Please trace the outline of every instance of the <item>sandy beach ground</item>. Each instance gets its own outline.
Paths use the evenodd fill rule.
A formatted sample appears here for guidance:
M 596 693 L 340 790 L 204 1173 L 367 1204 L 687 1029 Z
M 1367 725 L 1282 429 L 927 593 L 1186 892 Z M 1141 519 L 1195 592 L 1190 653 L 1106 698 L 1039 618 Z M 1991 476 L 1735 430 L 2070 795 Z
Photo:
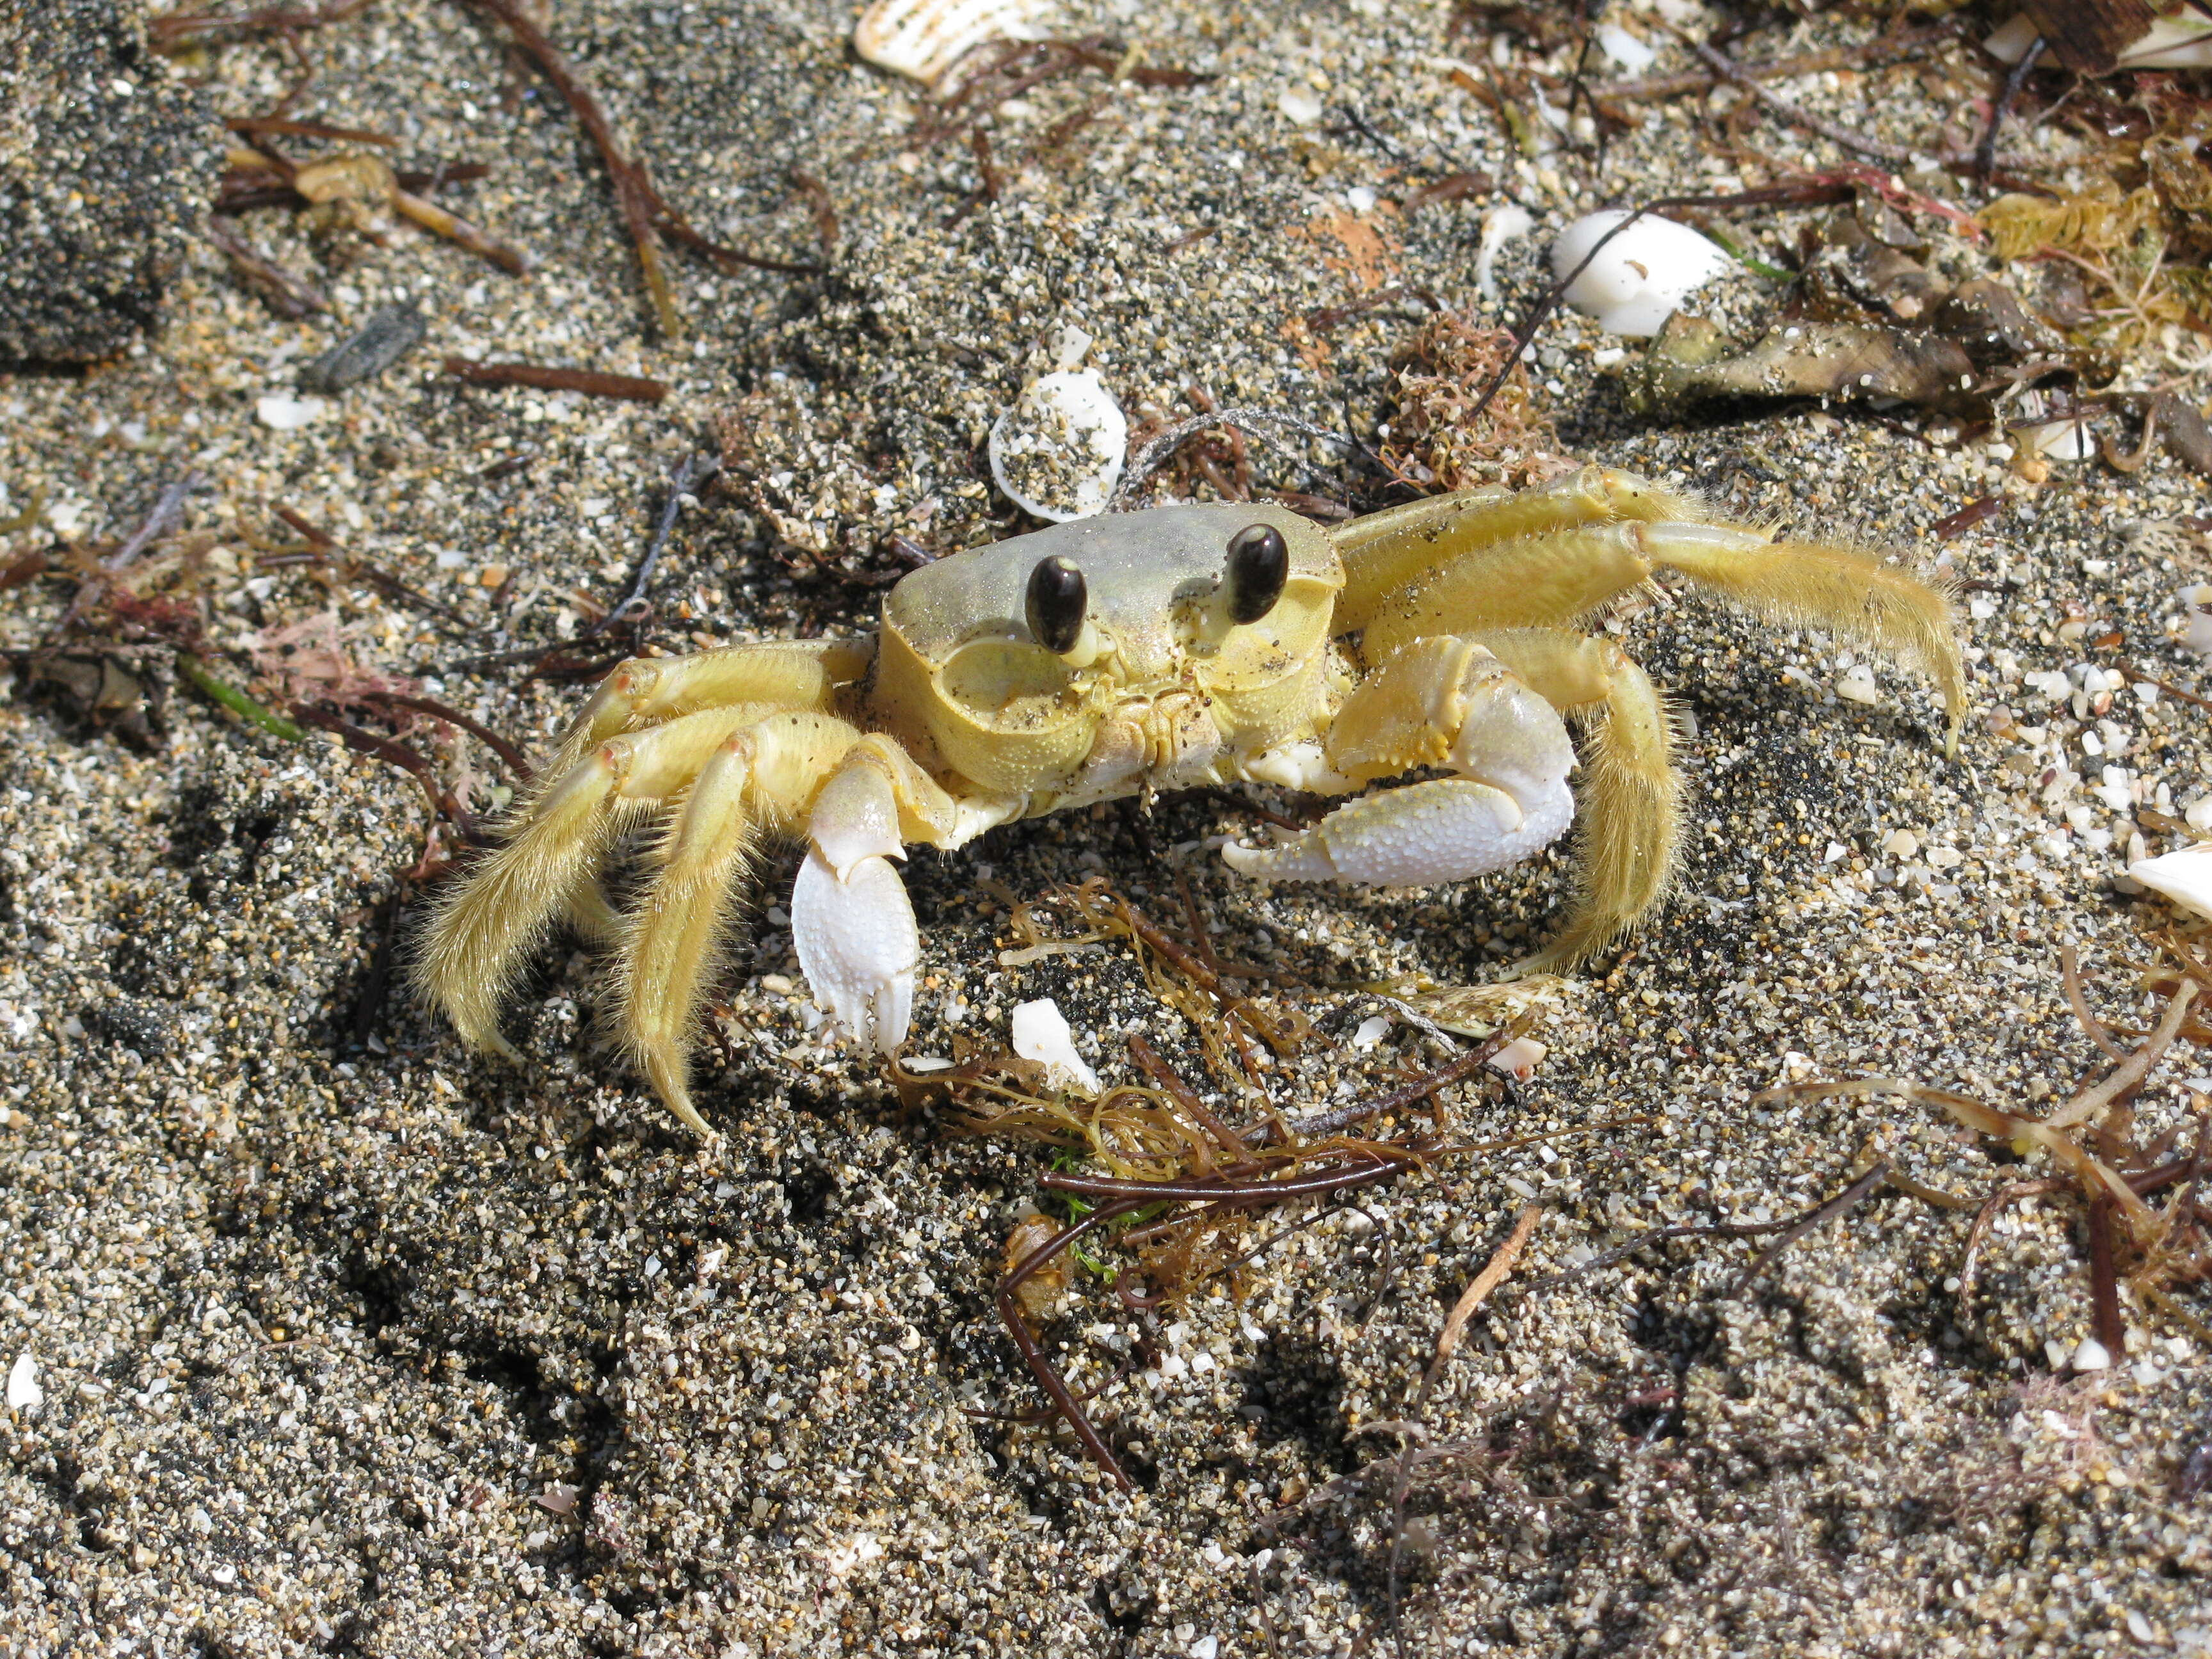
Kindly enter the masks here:
M 1637 347 L 1566 314 L 1544 329 L 1535 393 L 1576 458 L 1706 494 L 1718 512 L 1854 535 L 1925 558 L 1970 586 L 1960 594 L 1974 714 L 1954 762 L 1927 684 L 1817 634 L 1764 629 L 1681 594 L 1617 623 L 1692 729 L 1696 797 L 1677 899 L 1540 1012 L 1547 1054 L 1525 1084 L 1455 1089 L 1444 1121 L 1460 1141 L 1558 1133 L 1431 1169 L 1336 1208 L 1159 1317 L 1153 1359 L 1092 1405 L 1140 1489 L 1125 1496 L 1035 1413 L 990 1287 L 1048 1155 L 906 1110 L 873 1060 L 834 1040 L 806 1000 L 782 909 L 794 859 L 766 862 L 697 1078 L 717 1144 L 696 1145 L 605 1043 L 603 965 L 580 945 L 552 950 L 517 1000 L 515 1067 L 467 1052 L 385 981 L 428 821 L 409 775 L 312 732 L 292 742 L 247 726 L 147 654 L 145 682 L 165 696 L 143 730 L 29 674 L 0 679 L 0 1655 L 2059 1655 L 2212 1651 L 2212 1369 L 2187 1327 L 2136 1309 L 2102 1370 L 2069 1364 L 2092 1313 L 2081 1206 L 2048 1193 L 2005 1210 L 1981 1243 L 1971 1295 L 1959 1283 L 1972 1210 L 1890 1188 L 1801 1240 L 1747 1287 L 1761 1238 L 1684 1237 L 1593 1267 L 1647 1229 L 1763 1222 L 1810 1209 L 1877 1155 L 1978 1203 L 2009 1171 L 2048 1173 L 1897 1097 L 1756 1100 L 1785 1082 L 1867 1074 L 1911 1079 L 2021 1110 L 2106 1064 L 2066 1006 L 2062 947 L 2116 1027 L 2157 1016 L 2136 971 L 2160 911 L 2117 883 L 2207 789 L 2212 714 L 2127 686 L 2100 713 L 2038 676 L 2120 661 L 2203 691 L 2202 663 L 2180 647 L 2179 592 L 2208 576 L 2203 481 L 2164 455 L 2134 474 L 2061 464 L 2031 482 L 1996 445 L 1933 442 L 1925 420 L 1800 404 L 1632 420 L 1620 394 Z M 1580 212 L 1847 160 L 1826 141 L 1753 121 L 1752 155 L 1715 143 L 1698 97 L 1644 104 L 1602 153 L 1533 155 L 1453 76 L 1547 51 L 1438 3 L 1070 4 L 1058 29 L 1127 50 L 1001 104 L 988 122 L 990 173 L 966 134 L 924 143 L 917 88 L 854 59 L 854 6 L 823 0 L 563 1 L 550 26 L 621 132 L 705 236 L 826 271 L 727 271 L 672 249 L 681 339 L 656 328 L 605 175 L 550 87 L 467 5 L 392 0 L 301 37 L 318 74 L 293 115 L 397 137 L 396 167 L 482 162 L 438 199 L 529 257 L 526 279 L 406 223 L 263 210 L 234 226 L 265 258 L 313 277 L 332 307 L 280 318 L 213 246 L 187 243 L 158 328 L 85 371 L 0 375 L 0 520 L 37 504 L 0 553 L 121 538 L 182 478 L 211 672 L 272 698 L 341 661 L 418 688 L 541 753 L 583 691 L 459 665 L 553 642 L 628 590 L 684 459 L 736 435 L 724 483 L 681 512 L 650 590 L 663 647 L 861 632 L 880 595 L 835 568 L 890 571 L 889 537 L 950 551 L 1029 527 L 989 483 L 982 439 L 1066 329 L 1131 413 L 1188 414 L 1195 389 L 1375 442 L 1395 407 L 1392 361 L 1430 314 L 1425 301 L 1509 323 L 1545 281 L 1542 250 Z M 1013 966 L 1004 897 L 1103 873 L 1136 903 L 1177 917 L 1182 872 L 1223 954 L 1311 985 L 1481 979 L 1523 952 L 1567 895 L 1565 852 L 1457 889 L 1341 892 L 1255 885 L 1213 856 L 1208 838 L 1253 831 L 1215 799 L 1014 825 L 908 872 L 926 945 L 915 1052 L 949 1054 L 954 1033 L 1000 1042 L 1015 1004 L 1054 997 L 1109 1082 L 1131 1032 L 1206 1073 L 1126 946 Z M 1294 1110 L 1379 1091 L 1445 1055 L 1399 1021 L 1362 1048 L 1382 1002 L 1351 989 L 1284 992 L 1317 1034 L 1268 1085 Z M 1867 75 L 1828 70 L 1776 83 L 1814 111 L 1924 145 L 1993 83 L 1956 44 Z M 148 60 L 143 75 L 204 77 L 216 114 L 265 112 L 294 63 L 255 40 Z M 441 373 L 448 356 L 650 376 L 673 388 L 659 405 L 469 385 Z M 411 305 L 427 338 L 383 374 L 329 395 L 299 376 L 380 307 Z M 1050 1340 L 1091 1383 L 1139 1335 L 1139 1316 L 1079 1274 L 1082 1303 Z M 1261 484 L 1365 504 L 1381 481 L 1339 450 L 1253 447 Z M 1423 1391 L 1447 1312 L 1525 1206 L 1541 1215 L 1513 1275 Z M 362 580 L 258 565 L 291 510 L 438 608 Z M 440 787 L 495 806 L 516 780 L 476 740 L 424 725 Z M 2184 1045 L 2136 1102 L 2145 1134 L 2186 1123 L 2212 1059 Z M 0 595 L 0 644 L 30 647 L 56 628 L 75 584 L 53 575 Z M 2203 341 L 2170 328 L 2125 368 L 2203 393 Z M 1831 18 L 1738 44 L 1747 58 L 1851 44 L 1871 25 Z M 1509 199 L 1537 227 L 1478 294 L 1484 216 Z M 1810 210 L 1729 222 L 1771 260 L 1791 252 Z M 2077 141 L 2055 124 L 2007 138 L 2062 180 Z M 1656 71 L 1694 68 L 1653 13 L 1622 20 L 1663 50 Z M 1930 527 L 1986 495 L 1998 514 L 1949 540 Z M 1463 172 L 1489 183 L 1409 206 L 1421 185 Z M 1744 275 L 1721 302 L 1747 313 L 1776 291 Z

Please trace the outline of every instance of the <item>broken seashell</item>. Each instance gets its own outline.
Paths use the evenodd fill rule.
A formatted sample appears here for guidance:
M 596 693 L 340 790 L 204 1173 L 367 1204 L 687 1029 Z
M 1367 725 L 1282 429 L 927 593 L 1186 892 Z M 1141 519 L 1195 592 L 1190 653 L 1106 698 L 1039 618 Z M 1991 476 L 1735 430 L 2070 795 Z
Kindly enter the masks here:
M 866 61 L 927 84 L 933 83 L 972 48 L 993 39 L 1036 39 L 1041 37 L 1040 21 L 1051 9 L 1050 0 L 876 0 L 860 18 L 853 34 L 855 51 Z
M 2181 907 L 2207 917 L 2212 917 L 2212 842 L 2200 843 L 2155 858 L 2136 861 L 2127 867 L 2126 874 Z
M 1474 270 L 1475 281 L 1479 294 L 1484 300 L 1495 301 L 1499 297 L 1495 277 L 1495 262 L 1507 242 L 1525 234 L 1534 228 L 1534 222 L 1529 212 L 1517 204 L 1507 204 L 1492 208 L 1483 217 Z
M 1521 1036 L 1504 1045 L 1486 1062 L 1491 1068 L 1519 1082 L 1528 1082 L 1549 1050 L 1547 1045 L 1531 1037 Z
M 1019 1056 L 1044 1064 L 1050 1079 L 1068 1084 L 1095 1097 L 1102 1087 L 1097 1075 L 1076 1051 L 1071 1030 L 1054 1000 L 1043 999 L 1018 1005 L 1012 1012 L 1010 1027 L 1012 1049 Z
M 2185 647 L 2201 656 L 2212 657 L 2212 584 L 2200 584 L 2184 590 L 2181 597 L 2186 610 L 2187 619 L 2182 642 Z
M 1031 383 L 994 427 L 988 444 L 992 475 L 1002 491 L 1029 514 L 1051 521 L 1065 521 L 1095 515 L 1104 509 L 1122 472 L 1127 439 L 1127 421 L 1115 400 L 1093 370 L 1064 370 L 1049 374 Z
M 2186 15 L 2152 17 L 2143 33 L 2117 52 L 2112 67 L 2133 70 L 2212 67 L 2212 24 L 2202 17 Z M 2046 33 L 2033 15 L 2025 10 L 1993 32 L 1984 41 L 1984 49 L 2002 63 L 2016 64 Z M 2101 71 L 2101 59 L 2098 64 L 2065 65 L 2094 73 Z M 2061 61 L 2057 53 L 2045 62 Z
M 1648 213 L 1599 246 L 1601 240 L 1631 216 L 1623 210 L 1610 210 L 1588 215 L 1567 227 L 1553 246 L 1551 259 L 1555 276 L 1564 280 L 1589 260 L 1566 286 L 1565 299 L 1594 318 L 1609 332 L 1638 337 L 1655 335 L 1692 291 L 1733 268 L 1735 262 L 1723 249 L 1689 228 Z
M 321 416 L 327 406 L 324 399 L 314 397 L 296 398 L 281 393 L 271 393 L 258 398 L 256 406 L 257 417 L 262 424 L 278 431 L 297 430 Z
M 2058 461 L 2079 461 L 2089 459 L 2096 453 L 2096 445 L 2085 420 L 2078 417 L 2042 422 L 2013 428 L 2010 434 L 2016 446 L 2025 453 L 2042 455 Z

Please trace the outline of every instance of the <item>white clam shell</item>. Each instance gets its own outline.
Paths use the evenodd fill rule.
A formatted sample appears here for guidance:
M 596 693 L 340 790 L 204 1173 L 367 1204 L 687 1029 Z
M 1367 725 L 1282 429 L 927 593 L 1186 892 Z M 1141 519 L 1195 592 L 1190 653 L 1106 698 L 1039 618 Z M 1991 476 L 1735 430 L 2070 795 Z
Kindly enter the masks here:
M 1117 403 L 1093 370 L 1063 370 L 1044 375 L 1030 385 L 994 426 L 988 445 L 992 474 L 1001 490 L 1024 510 L 1040 518 L 1060 522 L 1091 516 L 1103 511 L 1121 474 L 1127 440 L 1127 420 Z
M 2129 866 L 2126 875 L 2166 897 L 2176 905 L 2212 919 L 2212 841 L 2197 844 L 2155 858 L 2139 860 Z
M 860 18 L 854 34 L 854 48 L 865 60 L 925 83 L 933 83 L 971 48 L 994 38 L 1036 39 L 1041 21 L 1052 9 L 1051 0 L 876 0 Z
M 1628 337 L 1654 336 L 1692 291 L 1733 268 L 1735 263 L 1723 249 L 1689 228 L 1648 213 L 1607 241 L 1565 291 L 1567 302 L 1595 318 L 1607 331 Z M 1553 246 L 1551 258 L 1555 276 L 1566 278 L 1608 232 L 1629 216 L 1625 210 L 1609 210 L 1586 216 L 1567 227 Z
M 1018 1055 L 1042 1063 L 1054 1080 L 1065 1080 L 1093 1097 L 1101 1091 L 1100 1079 L 1076 1050 L 1069 1025 L 1053 1000 L 1044 999 L 1018 1005 L 1012 1011 L 1010 1024 L 1012 1046 Z

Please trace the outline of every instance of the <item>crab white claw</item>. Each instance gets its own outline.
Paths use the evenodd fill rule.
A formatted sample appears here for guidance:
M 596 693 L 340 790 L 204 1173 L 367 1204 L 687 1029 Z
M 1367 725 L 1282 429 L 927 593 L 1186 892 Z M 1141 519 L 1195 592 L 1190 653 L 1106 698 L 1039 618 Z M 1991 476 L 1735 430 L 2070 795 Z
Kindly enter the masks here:
M 823 788 L 809 818 L 810 850 L 797 875 L 791 906 L 794 944 L 801 967 L 815 995 L 848 1036 L 886 1055 L 897 1050 L 908 1030 L 921 946 L 915 919 L 901 878 L 889 860 L 902 856 L 896 796 L 889 778 L 877 768 L 865 764 L 843 768 Z
M 1442 762 L 1462 776 L 1411 784 L 1361 797 L 1332 811 L 1317 824 L 1267 849 L 1232 843 L 1222 847 L 1224 860 L 1243 874 L 1274 880 L 1332 880 L 1376 885 L 1431 885 L 1488 873 L 1528 857 L 1563 833 L 1571 823 L 1575 802 L 1566 780 L 1576 758 L 1564 721 L 1547 702 L 1500 672 L 1489 653 L 1474 647 L 1452 676 L 1446 707 L 1431 708 L 1432 729 L 1457 732 Z

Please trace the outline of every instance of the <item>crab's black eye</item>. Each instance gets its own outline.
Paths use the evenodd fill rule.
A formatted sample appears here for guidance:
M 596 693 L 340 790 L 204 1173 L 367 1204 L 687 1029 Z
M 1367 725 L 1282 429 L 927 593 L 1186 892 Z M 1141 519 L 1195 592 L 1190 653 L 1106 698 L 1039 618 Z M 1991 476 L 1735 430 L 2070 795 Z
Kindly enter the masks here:
M 1268 614 L 1280 598 L 1287 580 L 1289 556 L 1285 541 L 1280 532 L 1270 525 L 1256 524 L 1240 531 L 1228 544 L 1225 579 L 1230 617 L 1239 625 L 1255 623 Z
M 1025 611 L 1030 635 L 1039 645 L 1058 655 L 1072 651 L 1080 635 L 1087 611 L 1087 584 L 1080 569 L 1066 557 L 1056 556 L 1041 560 L 1034 568 L 1027 586 Z

